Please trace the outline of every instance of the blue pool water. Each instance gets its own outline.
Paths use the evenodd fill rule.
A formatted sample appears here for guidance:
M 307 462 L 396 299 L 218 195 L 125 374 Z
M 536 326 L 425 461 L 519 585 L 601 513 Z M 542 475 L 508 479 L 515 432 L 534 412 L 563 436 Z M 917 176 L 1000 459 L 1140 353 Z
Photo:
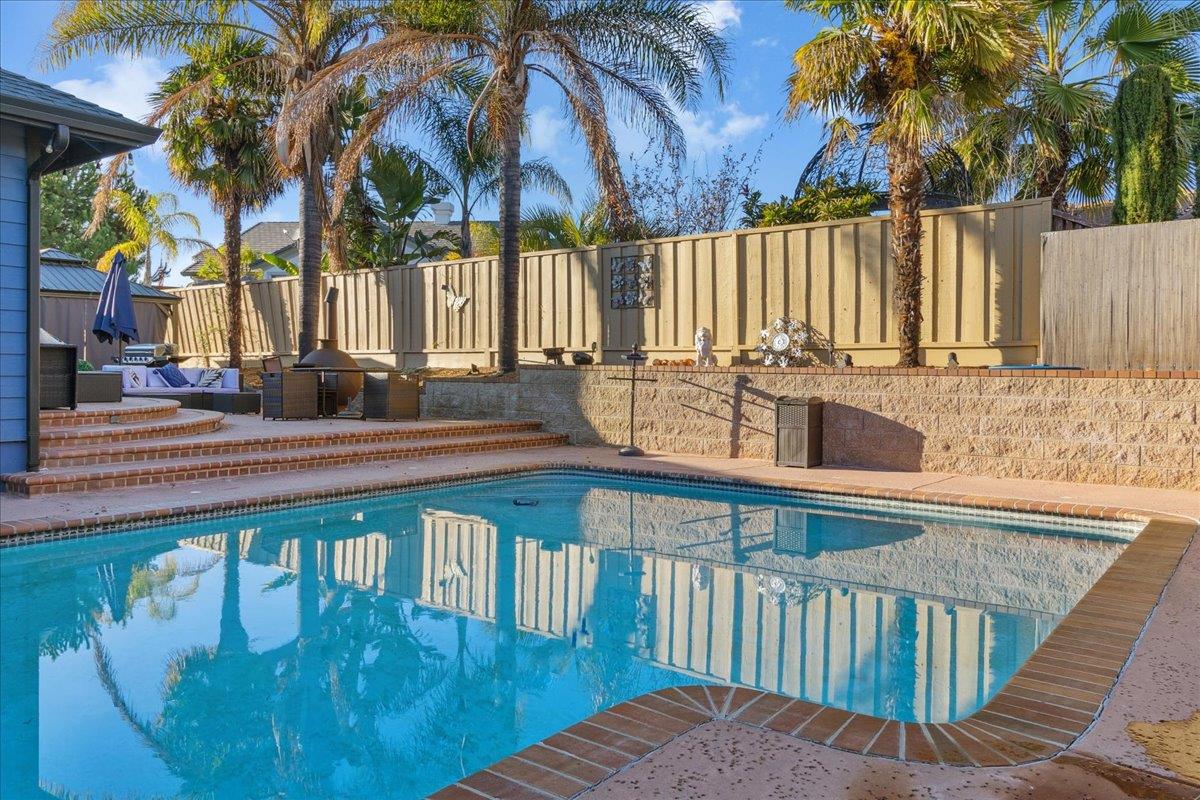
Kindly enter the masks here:
M 2 722 L 0 793 L 4 798 L 60 797 L 418 798 L 619 701 L 662 687 L 692 683 L 745 685 L 897 720 L 942 721 L 966 717 L 997 691 L 1112 561 L 1133 532 L 1127 528 L 1073 527 L 1016 517 L 976 517 L 876 503 L 835 503 L 785 495 L 563 473 L 542 474 L 0 550 L 0 711 Z

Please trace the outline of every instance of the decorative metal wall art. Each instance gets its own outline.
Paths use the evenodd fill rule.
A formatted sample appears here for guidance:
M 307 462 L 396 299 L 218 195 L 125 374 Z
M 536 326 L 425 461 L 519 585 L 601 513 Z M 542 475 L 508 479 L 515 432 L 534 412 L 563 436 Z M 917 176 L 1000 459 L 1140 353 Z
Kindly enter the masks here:
M 655 265 L 656 257 L 652 254 L 613 256 L 610 261 L 611 272 L 610 301 L 611 309 L 619 309 L 652 307 L 656 305 L 655 280 Z
M 804 363 L 807 356 L 805 348 L 809 343 L 809 333 L 805 324 L 790 317 L 781 317 L 774 320 L 771 325 L 760 332 L 761 343 L 755 348 L 764 355 L 764 364 L 771 366 L 798 366 Z

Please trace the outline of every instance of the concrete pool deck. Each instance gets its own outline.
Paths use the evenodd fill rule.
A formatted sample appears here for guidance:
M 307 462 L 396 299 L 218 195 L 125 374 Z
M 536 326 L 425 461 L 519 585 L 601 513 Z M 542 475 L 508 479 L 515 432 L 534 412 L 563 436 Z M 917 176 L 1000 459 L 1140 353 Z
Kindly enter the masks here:
M 1019 766 L 979 768 L 916 763 L 837 750 L 770 730 L 721 719 L 692 726 L 643 753 L 592 788 L 594 781 L 561 781 L 559 790 L 540 791 L 518 777 L 482 783 L 442 793 L 446 797 L 545 797 L 581 795 L 591 797 L 869 797 L 1196 797 L 1200 784 L 1200 659 L 1193 625 L 1200 616 L 1200 551 L 1189 524 L 1179 547 L 1187 549 L 1137 641 L 1112 690 L 1106 693 L 1099 716 L 1056 757 Z M 671 456 L 624 459 L 607 449 L 560 447 L 548 449 L 432 458 L 411 461 L 30 498 L 5 496 L 0 506 L 0 534 L 59 531 L 83 525 L 121 525 L 141 519 L 167 521 L 180 514 L 205 513 L 373 490 L 438 478 L 465 477 L 549 464 L 614 469 L 638 468 L 663 473 L 785 485 L 818 490 L 925 499 L 971 505 L 987 504 L 1093 516 L 1169 515 L 1195 521 L 1200 517 L 1200 494 L 1194 492 L 993 479 L 940 474 L 829 469 L 804 470 L 780 469 L 760 461 Z

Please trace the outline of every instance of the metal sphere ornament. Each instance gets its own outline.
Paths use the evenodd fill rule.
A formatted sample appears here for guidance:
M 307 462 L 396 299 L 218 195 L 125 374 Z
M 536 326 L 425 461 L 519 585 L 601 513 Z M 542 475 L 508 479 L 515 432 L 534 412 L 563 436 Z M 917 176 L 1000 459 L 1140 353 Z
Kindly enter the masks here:
M 769 327 L 760 330 L 761 343 L 755 348 L 763 354 L 764 365 L 786 367 L 803 365 L 807 358 L 806 349 L 809 339 L 805 324 L 791 317 L 781 317 L 774 320 Z

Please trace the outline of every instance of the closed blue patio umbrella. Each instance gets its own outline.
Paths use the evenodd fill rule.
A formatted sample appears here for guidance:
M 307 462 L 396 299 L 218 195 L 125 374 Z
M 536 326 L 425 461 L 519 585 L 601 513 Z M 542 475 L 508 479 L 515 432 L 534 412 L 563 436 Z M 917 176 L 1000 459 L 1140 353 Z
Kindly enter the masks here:
M 134 309 L 131 290 L 125 267 L 125 257 L 119 253 L 113 257 L 108 275 L 101 291 L 96 316 L 91 330 L 101 342 L 110 343 L 118 339 L 122 342 L 140 341 Z

